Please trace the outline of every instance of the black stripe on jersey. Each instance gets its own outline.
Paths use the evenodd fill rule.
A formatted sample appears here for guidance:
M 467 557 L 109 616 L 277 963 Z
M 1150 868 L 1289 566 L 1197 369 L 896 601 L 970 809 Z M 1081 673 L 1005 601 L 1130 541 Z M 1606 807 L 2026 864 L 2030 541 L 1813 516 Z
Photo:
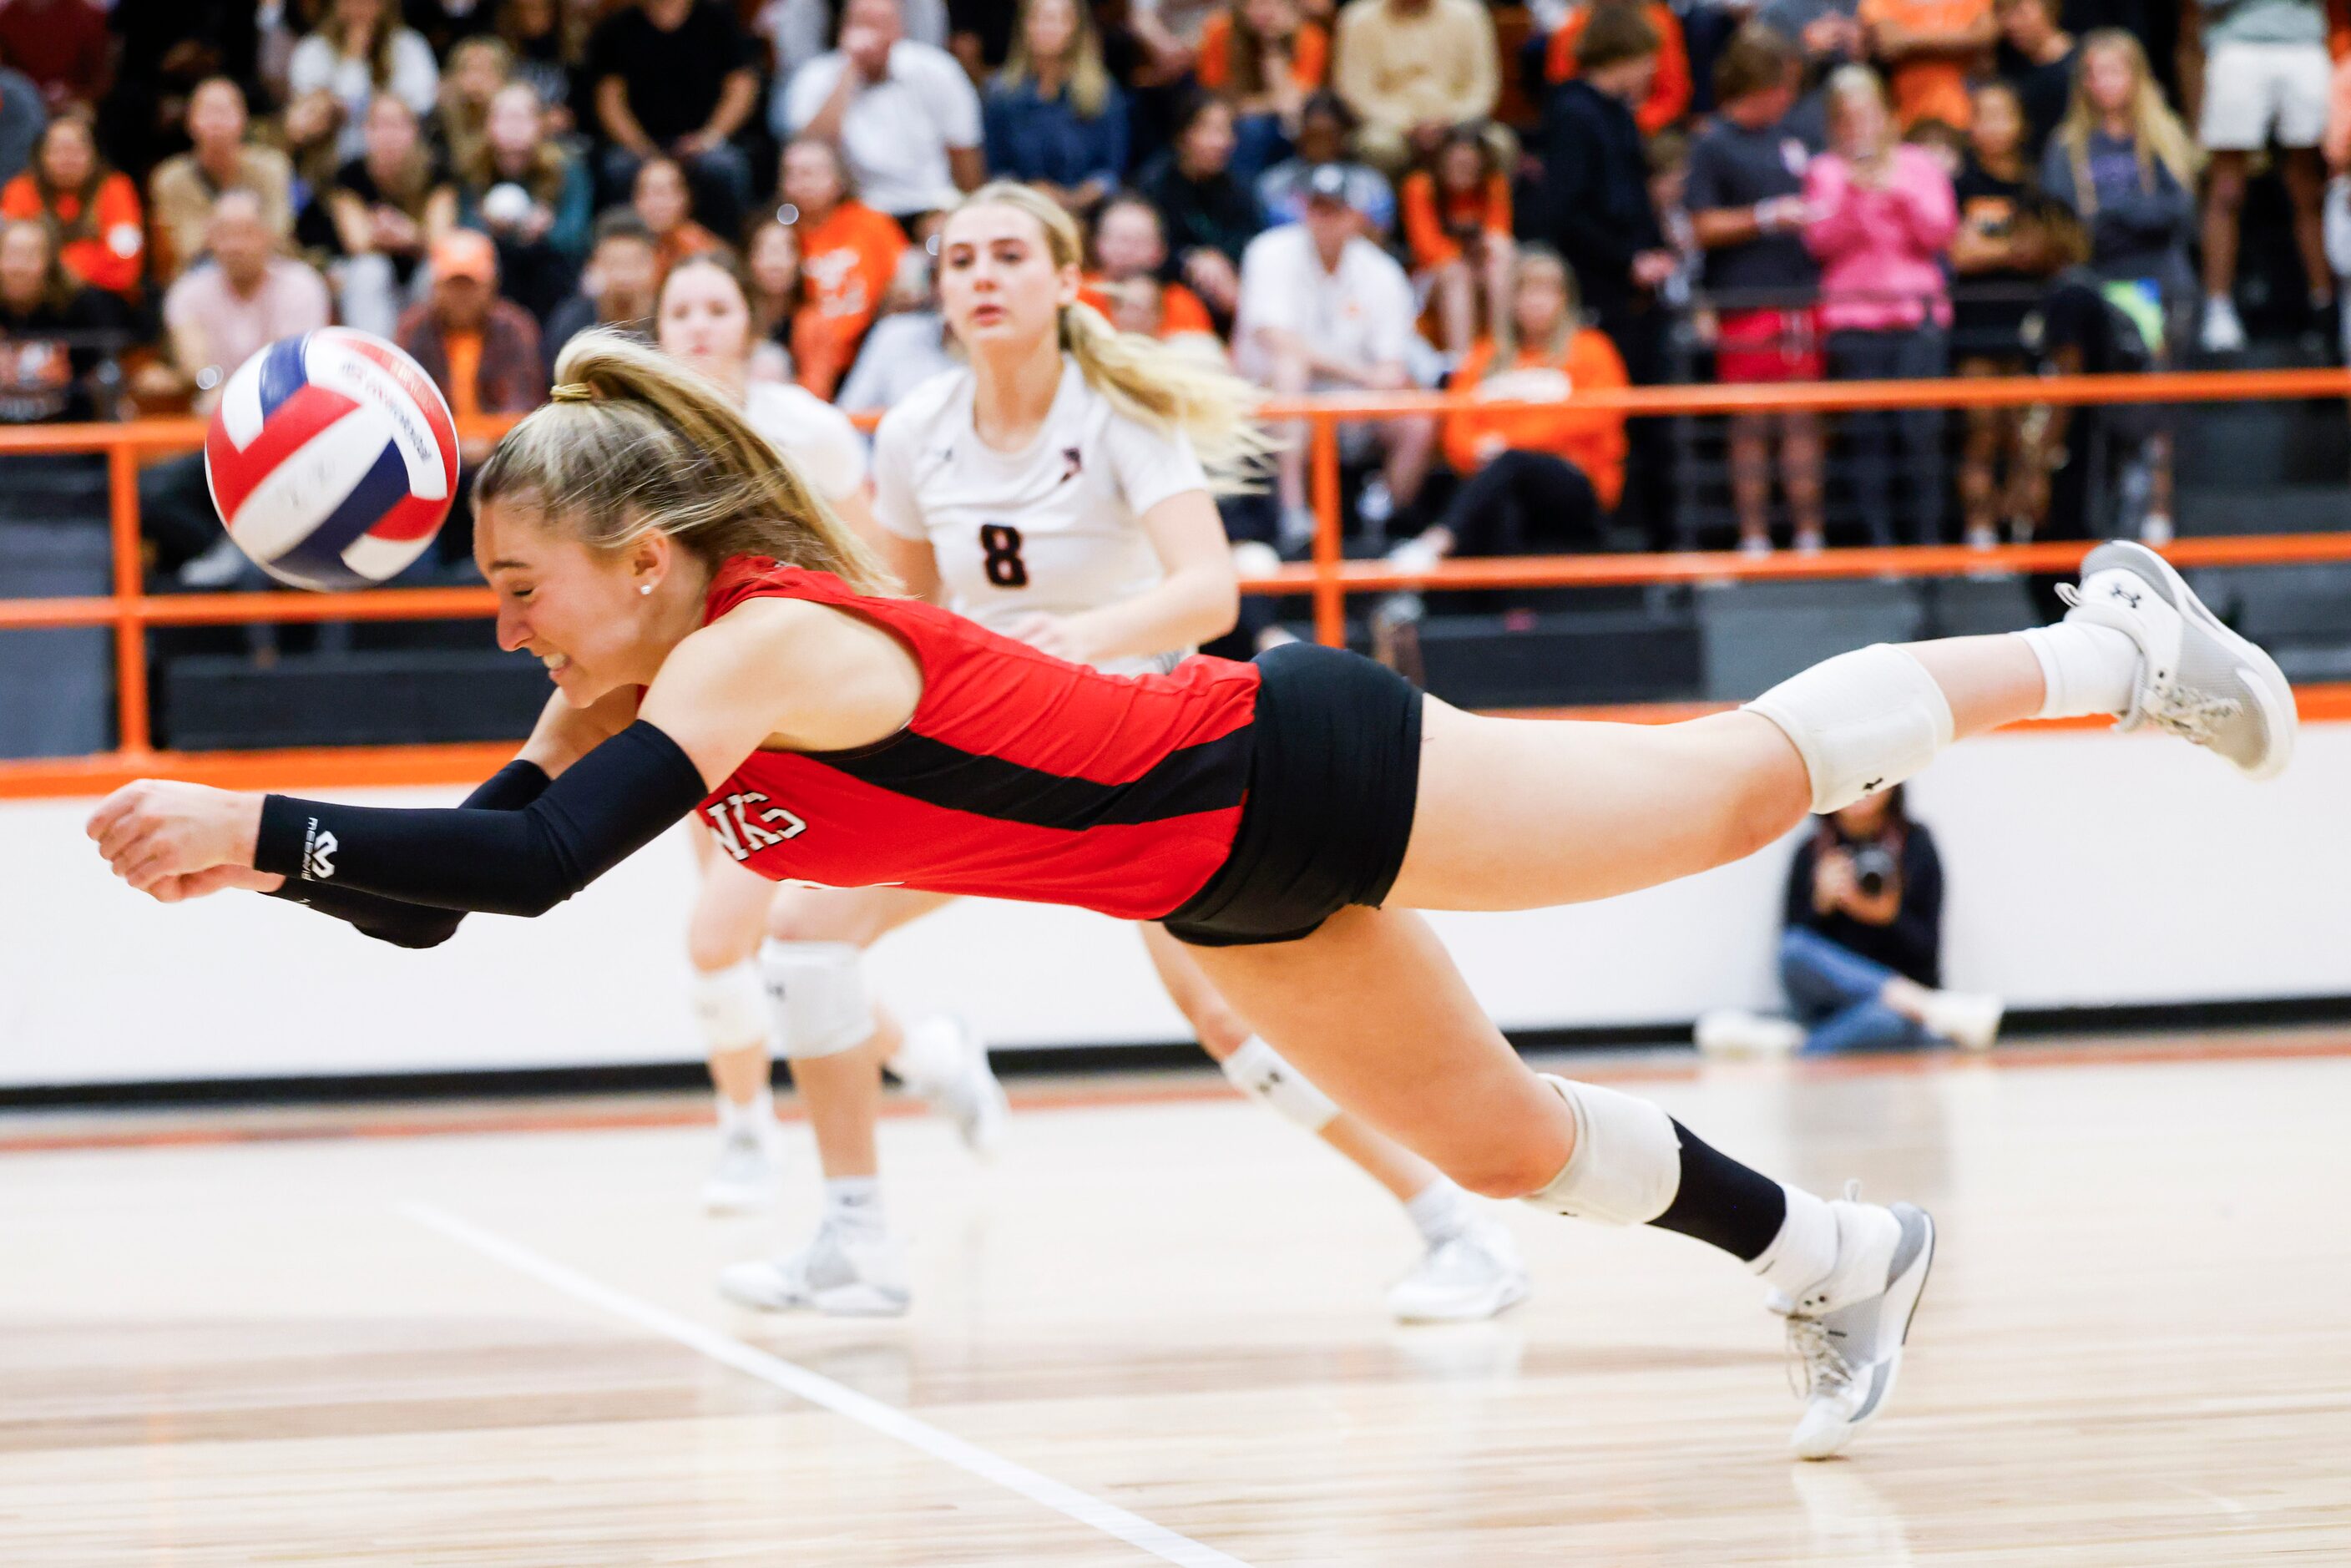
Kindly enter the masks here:
M 875 751 L 819 758 L 827 765 L 865 783 L 936 806 L 1035 827 L 1081 831 L 1097 826 L 1140 824 L 1239 806 L 1247 791 L 1251 747 L 1250 726 L 1244 726 L 1228 735 L 1173 751 L 1136 779 L 1114 785 L 1066 777 L 962 749 L 912 731 Z

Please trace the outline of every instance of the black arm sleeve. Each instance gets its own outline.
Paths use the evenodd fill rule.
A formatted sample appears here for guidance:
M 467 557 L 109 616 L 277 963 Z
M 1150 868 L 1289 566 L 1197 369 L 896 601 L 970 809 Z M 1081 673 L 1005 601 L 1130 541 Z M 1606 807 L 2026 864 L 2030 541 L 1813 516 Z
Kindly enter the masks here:
M 403 947 L 421 949 L 439 946 L 455 935 L 464 913 L 422 905 L 338 886 L 330 882 L 304 882 L 289 877 L 277 892 L 266 895 L 298 904 L 347 922 L 366 936 Z M 549 777 L 535 764 L 517 759 L 469 793 L 462 805 L 470 810 L 522 810 L 549 788 Z
M 302 883 L 325 883 L 440 909 L 537 915 L 571 895 L 694 810 L 706 791 L 696 768 L 673 739 L 641 719 L 589 753 L 521 811 L 472 809 L 412 810 L 354 807 L 270 795 L 264 801 L 256 866 Z

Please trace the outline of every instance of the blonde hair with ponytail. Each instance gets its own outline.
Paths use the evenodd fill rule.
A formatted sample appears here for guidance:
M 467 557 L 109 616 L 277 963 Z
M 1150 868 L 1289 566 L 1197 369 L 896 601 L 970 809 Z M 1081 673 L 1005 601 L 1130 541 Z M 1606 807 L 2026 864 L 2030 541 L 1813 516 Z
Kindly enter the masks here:
M 1120 332 L 1092 306 L 1074 302 L 1059 310 L 1059 343 L 1075 362 L 1083 377 L 1119 413 L 1164 435 L 1187 437 L 1217 492 L 1235 493 L 1250 489 L 1263 460 L 1281 444 L 1260 426 L 1256 414 L 1260 390 L 1199 352 L 1140 334 Z M 1074 222 L 1060 205 L 1027 185 L 994 181 L 966 195 L 954 211 L 986 205 L 1009 206 L 1032 217 L 1042 230 L 1055 268 L 1083 266 L 1083 240 Z
M 511 429 L 482 466 L 475 489 L 476 503 L 502 500 L 529 505 L 546 520 L 597 551 L 621 549 L 651 533 L 664 533 L 713 568 L 736 556 L 768 556 L 783 564 L 833 573 L 859 593 L 893 594 L 897 587 L 871 549 L 832 512 L 779 451 L 752 427 L 718 385 L 658 351 L 608 329 L 575 335 L 556 361 L 554 399 Z

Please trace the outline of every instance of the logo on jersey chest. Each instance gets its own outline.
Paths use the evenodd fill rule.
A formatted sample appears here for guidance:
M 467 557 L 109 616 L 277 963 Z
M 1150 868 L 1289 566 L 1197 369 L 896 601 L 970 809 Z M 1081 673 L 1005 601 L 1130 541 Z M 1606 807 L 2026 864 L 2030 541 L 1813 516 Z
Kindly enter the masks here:
M 806 821 L 774 804 L 765 792 L 744 790 L 703 807 L 703 813 L 716 839 L 736 862 L 743 862 L 756 853 L 796 837 L 807 830 Z

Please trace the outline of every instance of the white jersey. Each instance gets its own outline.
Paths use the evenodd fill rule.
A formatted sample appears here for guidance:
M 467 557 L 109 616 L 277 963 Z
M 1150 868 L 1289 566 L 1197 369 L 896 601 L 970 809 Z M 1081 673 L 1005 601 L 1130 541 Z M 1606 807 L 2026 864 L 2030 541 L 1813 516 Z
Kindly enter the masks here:
M 1206 476 L 1186 437 L 1164 435 L 1119 413 L 1065 355 L 1061 381 L 1043 426 L 1027 450 L 999 454 L 980 442 L 974 426 L 975 377 L 960 368 L 925 381 L 885 415 L 876 434 L 874 515 L 892 534 L 931 544 L 947 607 L 1000 632 L 1027 613 L 1072 614 L 1130 599 L 1164 580 L 1164 567 L 1139 518 L 1161 501 L 1186 491 L 1208 489 Z M 1101 667 L 1116 674 L 1165 669 L 1190 649 L 1154 657 L 1105 661 Z
M 841 411 L 796 385 L 756 381 L 747 390 L 744 411 L 747 422 L 791 461 L 811 487 L 829 502 L 837 502 L 859 490 L 867 475 L 865 446 L 852 424 Z

